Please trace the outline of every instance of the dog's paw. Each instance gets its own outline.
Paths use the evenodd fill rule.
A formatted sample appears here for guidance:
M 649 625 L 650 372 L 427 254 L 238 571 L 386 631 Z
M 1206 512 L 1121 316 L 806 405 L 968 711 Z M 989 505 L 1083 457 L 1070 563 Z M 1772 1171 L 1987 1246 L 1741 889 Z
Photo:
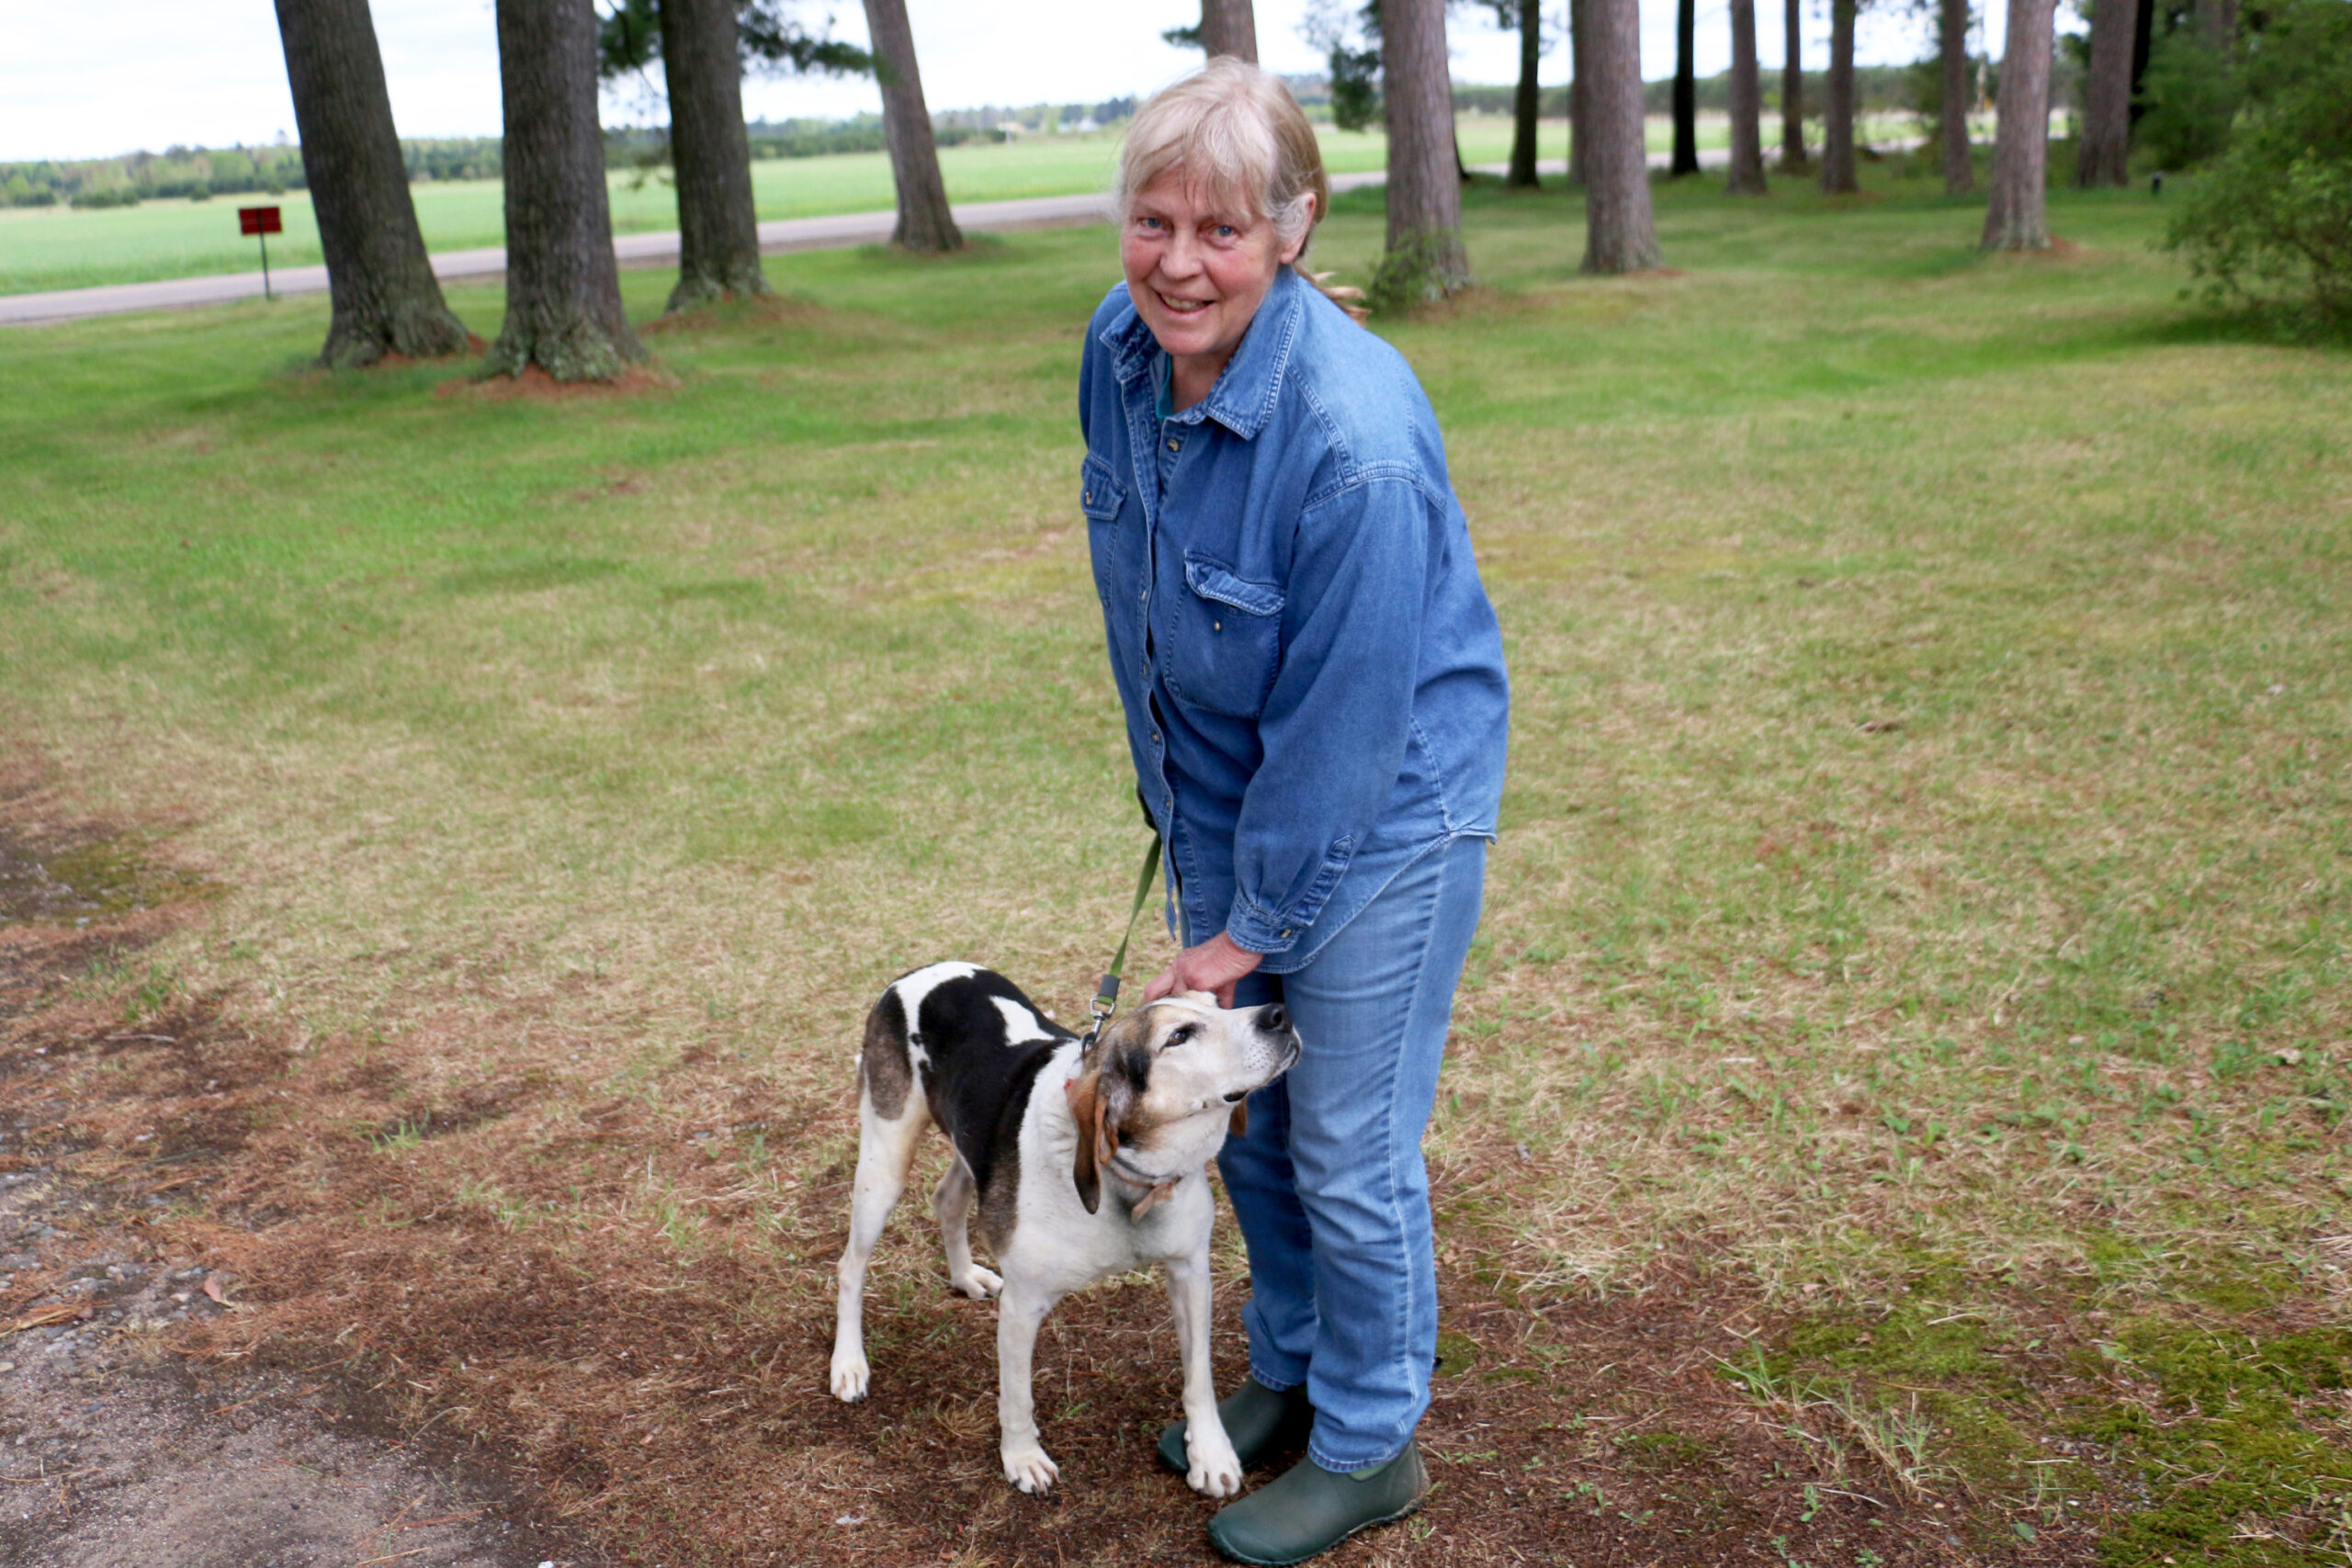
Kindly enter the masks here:
M 952 1287 L 971 1299 L 984 1300 L 998 1296 L 1003 1282 L 999 1275 L 975 1264 L 964 1275 L 951 1279 Z
M 1026 1495 L 1044 1495 L 1058 1478 L 1058 1468 L 1038 1443 L 1032 1441 L 1019 1446 L 1006 1444 L 1001 1450 L 1004 1472 L 1009 1481 Z
M 1187 1476 L 1190 1487 L 1210 1497 L 1227 1497 L 1238 1494 L 1241 1486 L 1242 1466 L 1229 1440 L 1220 1432 L 1214 1442 L 1196 1439 L 1188 1428 L 1186 1442 L 1190 1466 Z
M 831 1389 L 835 1397 L 846 1403 L 855 1403 L 864 1400 L 867 1394 L 870 1376 L 868 1363 L 863 1354 L 836 1352 L 831 1364 Z

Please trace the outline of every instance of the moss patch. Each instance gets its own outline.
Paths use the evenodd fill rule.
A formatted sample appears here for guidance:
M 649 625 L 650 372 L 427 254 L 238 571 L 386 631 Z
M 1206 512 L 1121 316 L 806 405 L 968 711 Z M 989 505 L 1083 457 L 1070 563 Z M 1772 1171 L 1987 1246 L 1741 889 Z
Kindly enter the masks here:
M 2345 1387 L 2352 1364 L 2352 1329 L 2331 1328 L 2265 1337 L 2144 1317 L 2127 1324 L 2106 1352 L 2149 1396 L 2109 1404 L 2080 1418 L 2077 1432 L 2110 1446 L 2116 1460 L 2137 1472 L 2149 1498 L 2101 1542 L 2102 1558 L 2118 1568 L 2179 1560 L 2248 1566 L 2339 1559 L 2352 1541 L 2352 1450 L 2339 1403 L 2324 1396 Z

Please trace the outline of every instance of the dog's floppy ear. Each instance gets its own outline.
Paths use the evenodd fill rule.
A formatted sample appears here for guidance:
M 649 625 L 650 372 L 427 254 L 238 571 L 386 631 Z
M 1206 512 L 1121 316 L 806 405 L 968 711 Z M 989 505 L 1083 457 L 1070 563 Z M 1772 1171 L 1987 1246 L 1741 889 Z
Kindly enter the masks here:
M 1102 1110 L 1099 1060 L 1065 1082 L 1065 1090 L 1076 1131 L 1076 1149 L 1073 1175 L 1075 1187 L 1088 1213 L 1099 1213 L 1101 1188 L 1096 1145 Z

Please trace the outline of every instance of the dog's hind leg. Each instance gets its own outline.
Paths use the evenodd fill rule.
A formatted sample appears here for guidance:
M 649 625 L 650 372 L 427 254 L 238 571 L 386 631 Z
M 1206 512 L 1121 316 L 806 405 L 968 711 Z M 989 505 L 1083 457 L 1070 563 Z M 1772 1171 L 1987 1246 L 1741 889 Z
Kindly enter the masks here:
M 969 1244 L 969 1219 L 977 1186 L 961 1156 L 954 1157 L 933 1195 L 933 1206 L 941 1226 L 951 1286 L 976 1300 L 996 1295 L 1003 1283 L 997 1274 L 974 1263 Z
M 1035 1417 L 1033 1386 L 1035 1342 L 1043 1321 L 1055 1301 L 1033 1289 L 1023 1290 L 1017 1284 L 1000 1294 L 998 1331 L 1001 1456 L 1006 1478 L 1025 1494 L 1044 1495 L 1058 1477 L 1058 1468 L 1042 1447 Z
M 862 1305 L 866 1268 L 888 1214 L 903 1191 L 922 1133 L 931 1120 L 927 1104 L 920 1093 L 904 1094 L 898 1117 L 885 1119 L 876 1109 L 870 1085 L 862 1089 L 860 1151 L 855 1174 L 849 1240 L 839 1264 L 836 1335 L 831 1366 L 831 1388 L 835 1396 L 849 1403 L 864 1399 L 869 1384 L 869 1369 L 863 1347 Z

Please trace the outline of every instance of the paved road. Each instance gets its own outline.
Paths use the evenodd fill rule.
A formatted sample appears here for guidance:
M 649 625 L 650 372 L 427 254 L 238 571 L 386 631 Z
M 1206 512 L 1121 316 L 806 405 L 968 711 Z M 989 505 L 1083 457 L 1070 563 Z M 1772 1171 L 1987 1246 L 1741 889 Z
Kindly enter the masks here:
M 259 271 L 0 297 L 0 326 L 43 324 L 103 315 L 216 305 L 262 297 L 263 276 Z M 1081 225 L 1102 220 L 1106 213 L 1102 195 L 1089 194 L 957 205 L 953 210 L 959 225 L 974 231 Z M 895 222 L 888 210 L 771 221 L 759 226 L 762 249 L 768 254 L 887 243 Z M 437 253 L 430 260 L 442 281 L 476 281 L 503 276 L 506 265 L 503 247 Z M 616 255 L 623 266 L 675 265 L 681 249 L 676 231 L 623 235 L 615 242 Z M 329 283 L 323 265 L 272 270 L 272 291 L 285 295 L 325 293 Z M 1336 193 L 1380 185 L 1385 174 L 1376 171 L 1338 175 L 1330 181 Z M 1701 152 L 1702 165 L 1720 167 L 1729 157 L 1722 149 Z M 1564 174 L 1565 162 L 1551 159 L 1538 165 L 1542 173 Z M 1666 167 L 1666 153 L 1651 153 L 1652 168 Z M 1501 173 L 1504 165 L 1479 165 L 1482 172 Z

